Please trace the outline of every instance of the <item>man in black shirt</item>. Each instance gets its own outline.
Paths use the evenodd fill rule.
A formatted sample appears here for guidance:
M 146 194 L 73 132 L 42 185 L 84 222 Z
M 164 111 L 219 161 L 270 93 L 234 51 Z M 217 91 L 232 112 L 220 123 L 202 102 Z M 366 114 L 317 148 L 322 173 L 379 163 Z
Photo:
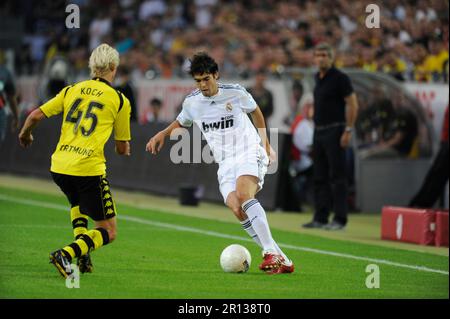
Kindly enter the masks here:
M 131 69 L 127 66 L 122 66 L 119 70 L 118 84 L 115 88 L 125 95 L 129 99 L 131 108 L 130 121 L 135 123 L 137 120 L 137 112 L 135 99 L 135 95 L 133 86 L 131 82 Z
M 265 87 L 266 76 L 266 72 L 264 69 L 260 69 L 256 74 L 255 78 L 255 82 L 253 86 L 246 89 L 253 97 L 257 104 L 260 108 L 265 120 L 267 124 L 269 118 L 272 114 L 274 110 L 273 103 L 273 96 L 271 92 Z
M 302 226 L 306 228 L 324 228 L 330 230 L 336 230 L 343 229 L 347 223 L 347 185 L 346 162 L 346 148 L 350 146 L 354 123 L 357 115 L 358 103 L 349 77 L 333 66 L 334 53 L 332 47 L 325 43 L 321 43 L 314 50 L 314 60 L 320 71 L 315 76 L 316 84 L 314 90 L 314 119 L 315 127 L 313 147 L 314 169 L 314 184 L 315 212 L 313 221 Z M 328 224 L 328 216 L 333 205 L 335 214 L 332 222 Z
M 402 156 L 407 157 L 410 153 L 417 136 L 418 132 L 418 125 L 416 117 L 414 113 L 406 107 L 402 107 L 397 110 L 396 118 L 394 124 L 396 132 L 394 136 L 399 135 L 398 142 L 391 146 Z

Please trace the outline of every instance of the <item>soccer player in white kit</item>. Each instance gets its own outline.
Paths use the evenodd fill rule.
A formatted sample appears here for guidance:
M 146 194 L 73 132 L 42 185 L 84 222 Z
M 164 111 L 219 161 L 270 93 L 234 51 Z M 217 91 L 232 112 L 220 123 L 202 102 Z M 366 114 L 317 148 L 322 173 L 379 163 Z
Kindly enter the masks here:
M 255 197 L 256 193 L 262 188 L 266 171 L 269 164 L 269 155 L 273 155 L 266 133 L 266 128 L 263 115 L 253 98 L 243 87 L 237 84 L 222 84 L 217 82 L 219 76 L 217 63 L 211 57 L 204 53 L 197 53 L 191 61 L 190 73 L 196 82 L 198 88 L 186 97 L 183 103 L 181 112 L 174 122 L 151 138 L 146 146 L 146 150 L 155 155 L 161 150 L 165 139 L 174 129 L 182 127 L 189 127 L 195 122 L 202 132 L 213 154 L 215 161 L 219 164 L 218 175 L 220 190 L 226 204 L 239 220 L 244 229 L 263 250 L 263 261 L 259 268 L 269 274 L 293 273 L 294 269 L 293 263 L 282 251 L 272 237 L 264 209 Z M 254 127 L 246 113 L 251 113 Z

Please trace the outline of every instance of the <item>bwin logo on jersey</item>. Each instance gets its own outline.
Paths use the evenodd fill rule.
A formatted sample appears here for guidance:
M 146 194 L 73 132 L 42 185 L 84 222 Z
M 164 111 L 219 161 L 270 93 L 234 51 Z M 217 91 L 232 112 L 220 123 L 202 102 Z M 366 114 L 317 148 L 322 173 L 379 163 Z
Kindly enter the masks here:
M 228 117 L 223 117 L 222 116 L 221 121 L 209 123 L 206 123 L 202 122 L 202 128 L 204 132 L 208 132 L 209 130 L 213 131 L 215 130 L 228 128 L 233 127 L 234 123 L 234 121 L 233 116 L 226 116 Z

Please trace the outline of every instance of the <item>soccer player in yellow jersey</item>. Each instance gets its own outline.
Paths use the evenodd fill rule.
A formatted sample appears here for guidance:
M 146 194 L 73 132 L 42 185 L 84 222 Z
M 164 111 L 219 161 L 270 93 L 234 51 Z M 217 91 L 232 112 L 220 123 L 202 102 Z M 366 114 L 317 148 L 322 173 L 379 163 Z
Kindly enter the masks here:
M 80 272 L 92 272 L 92 265 L 89 253 L 94 250 L 113 241 L 116 236 L 116 211 L 106 176 L 106 169 L 104 153 L 104 146 L 114 129 L 116 152 L 121 155 L 130 155 L 130 104 L 127 98 L 111 86 L 119 63 L 119 53 L 107 44 L 102 44 L 92 51 L 89 61 L 92 79 L 65 87 L 52 99 L 31 113 L 26 120 L 19 136 L 20 144 L 24 147 L 30 146 L 33 140 L 32 131 L 42 119 L 63 113 L 60 138 L 52 157 L 50 170 L 54 181 L 62 190 L 71 204 L 71 218 L 75 239 L 71 244 L 50 254 L 50 261 L 66 279 L 72 273 L 71 260 L 76 257 Z M 88 216 L 95 221 L 95 228 L 88 231 Z

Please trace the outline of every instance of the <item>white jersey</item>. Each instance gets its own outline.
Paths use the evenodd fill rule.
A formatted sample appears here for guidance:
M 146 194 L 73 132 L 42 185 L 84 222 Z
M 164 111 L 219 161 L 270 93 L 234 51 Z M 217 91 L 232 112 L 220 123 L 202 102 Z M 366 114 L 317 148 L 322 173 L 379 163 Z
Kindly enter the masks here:
M 182 126 L 189 127 L 194 123 L 200 128 L 213 154 L 215 161 L 220 164 L 222 162 L 234 159 L 243 160 L 243 156 L 260 151 L 261 140 L 257 131 L 250 120 L 247 114 L 254 111 L 257 105 L 252 96 L 247 92 L 245 88 L 238 84 L 218 84 L 218 93 L 211 97 L 207 97 L 202 94 L 200 90 L 195 90 L 185 98 L 182 106 L 182 110 L 177 119 Z

